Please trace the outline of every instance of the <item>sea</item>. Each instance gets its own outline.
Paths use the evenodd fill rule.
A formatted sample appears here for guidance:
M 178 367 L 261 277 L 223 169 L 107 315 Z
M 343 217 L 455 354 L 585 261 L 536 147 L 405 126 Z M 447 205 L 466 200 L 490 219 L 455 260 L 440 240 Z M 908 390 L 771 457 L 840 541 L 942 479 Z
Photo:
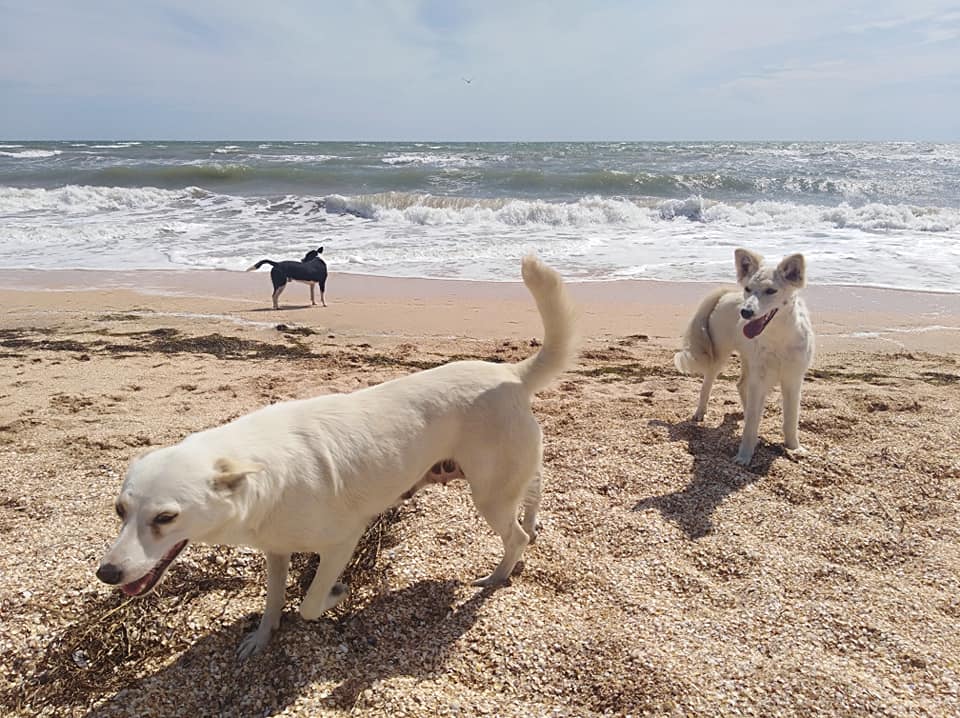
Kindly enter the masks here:
M 960 293 L 960 144 L 909 142 L 591 142 L 454 143 L 408 142 L 0 141 L 0 266 L 8 268 L 243 270 L 259 259 L 294 259 L 321 245 L 330 271 L 382 276 L 516 282 L 522 254 L 534 251 L 572 280 L 595 281 L 622 279 L 724 282 L 734 278 L 733 250 L 747 246 L 773 259 L 799 251 L 807 257 L 809 283 L 882 287 Z

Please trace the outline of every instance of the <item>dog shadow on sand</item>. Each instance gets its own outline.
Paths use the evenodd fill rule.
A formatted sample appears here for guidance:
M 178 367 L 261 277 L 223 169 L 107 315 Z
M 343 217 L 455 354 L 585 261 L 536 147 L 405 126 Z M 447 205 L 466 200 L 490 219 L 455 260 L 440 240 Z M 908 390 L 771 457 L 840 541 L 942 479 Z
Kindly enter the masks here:
M 381 594 L 351 614 L 308 622 L 302 620 L 288 604 L 279 630 L 275 632 L 269 645 L 260 653 L 244 661 L 236 657 L 236 649 L 244 635 L 256 627 L 259 613 L 212 630 L 186 650 L 171 664 L 130 683 L 87 714 L 87 718 L 128 715 L 134 706 L 153 706 L 156 716 L 178 716 L 177 695 L 189 688 L 190 696 L 204 695 L 205 710 L 190 713 L 197 718 L 216 716 L 274 715 L 295 702 L 311 684 L 328 681 L 336 686 L 320 701 L 320 708 L 350 711 L 378 681 L 401 674 L 421 680 L 442 671 L 453 646 L 476 622 L 480 607 L 494 589 L 481 589 L 464 601 L 457 603 L 458 581 L 423 580 L 409 586 Z
M 674 423 L 654 419 L 649 425 L 667 428 L 671 441 L 686 441 L 688 449 L 694 460 L 691 480 L 682 490 L 643 499 L 633 506 L 634 511 L 657 509 L 665 519 L 676 524 L 693 540 L 710 534 L 713 529 L 712 517 L 717 507 L 731 495 L 766 475 L 777 456 L 783 453 L 781 447 L 768 444 L 761 439 L 748 466 L 739 466 L 733 458 L 739 444 L 741 413 L 725 413 L 721 425 L 713 427 L 690 420 Z

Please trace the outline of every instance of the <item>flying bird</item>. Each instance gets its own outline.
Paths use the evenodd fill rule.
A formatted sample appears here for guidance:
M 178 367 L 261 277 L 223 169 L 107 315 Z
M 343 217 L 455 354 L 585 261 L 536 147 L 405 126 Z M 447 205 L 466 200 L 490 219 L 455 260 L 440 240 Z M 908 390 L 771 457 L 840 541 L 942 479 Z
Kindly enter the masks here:
M 465 77 L 461 79 L 467 84 L 471 84 L 472 82 L 472 78 L 465 78 Z

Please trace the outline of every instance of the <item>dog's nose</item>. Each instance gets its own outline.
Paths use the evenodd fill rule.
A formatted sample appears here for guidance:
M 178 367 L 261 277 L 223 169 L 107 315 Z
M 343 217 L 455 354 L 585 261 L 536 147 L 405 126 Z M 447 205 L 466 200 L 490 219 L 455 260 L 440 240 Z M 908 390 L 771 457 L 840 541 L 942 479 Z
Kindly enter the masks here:
M 115 565 L 106 563 L 100 566 L 96 573 L 97 578 L 106 584 L 115 585 L 121 582 L 122 574 L 122 570 Z
M 748 319 L 752 317 L 754 313 L 753 310 L 747 308 L 743 308 L 740 310 L 741 318 Z

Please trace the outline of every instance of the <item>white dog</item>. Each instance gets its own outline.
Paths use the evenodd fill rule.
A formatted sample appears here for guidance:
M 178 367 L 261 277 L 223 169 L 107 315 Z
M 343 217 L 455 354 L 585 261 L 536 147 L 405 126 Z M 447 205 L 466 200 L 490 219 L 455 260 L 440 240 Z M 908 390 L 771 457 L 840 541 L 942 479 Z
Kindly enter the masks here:
M 255 547 L 266 553 L 267 603 L 258 628 L 241 642 L 241 658 L 263 649 L 281 617 L 291 552 L 317 552 L 322 560 L 300 606 L 301 617 L 312 621 L 347 597 L 347 588 L 337 581 L 370 520 L 422 484 L 465 477 L 479 512 L 502 538 L 505 554 L 494 572 L 474 584 L 493 585 L 507 580 L 528 543 L 534 538 L 540 498 L 542 432 L 530 408 L 530 398 L 570 364 L 574 354 L 574 311 L 560 276 L 533 256 L 522 262 L 522 276 L 539 309 L 546 335 L 539 353 L 513 365 L 470 360 L 455 362 L 348 394 L 285 402 L 260 409 L 223 426 L 192 434 L 176 445 L 147 453 L 131 462 L 115 506 L 122 523 L 119 535 L 104 557 L 96 576 L 134 597 L 148 593 L 189 541 Z M 524 507 L 523 524 L 517 522 L 520 504 Z
M 798 435 L 799 410 L 802 381 L 814 355 L 814 335 L 805 304 L 797 292 L 805 285 L 805 261 L 801 254 L 789 255 L 774 268 L 765 266 L 761 256 L 744 249 L 736 249 L 735 254 L 737 277 L 743 292 L 721 288 L 714 291 L 703 300 L 686 330 L 682 351 L 675 354 L 675 365 L 682 373 L 703 375 L 704 379 L 694 420 L 703 420 L 712 385 L 732 352 L 739 353 L 742 366 L 738 387 L 744 414 L 744 429 L 736 461 L 744 466 L 751 461 L 758 439 L 758 431 L 766 397 L 773 387 L 780 383 L 783 403 L 783 432 L 787 449 L 802 453 Z

